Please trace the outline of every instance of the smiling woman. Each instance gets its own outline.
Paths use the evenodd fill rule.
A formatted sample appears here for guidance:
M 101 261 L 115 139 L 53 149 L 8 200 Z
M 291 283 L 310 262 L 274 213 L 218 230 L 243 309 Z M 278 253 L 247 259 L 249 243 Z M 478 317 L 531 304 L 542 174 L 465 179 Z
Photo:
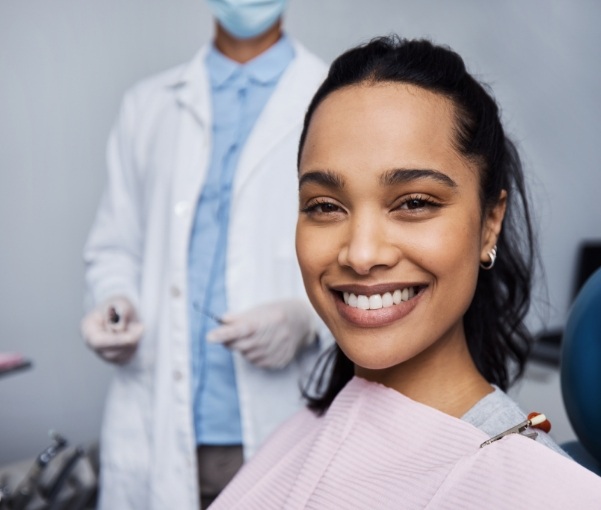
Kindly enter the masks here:
M 497 242 L 505 209 L 506 190 L 499 190 L 496 203 L 483 210 L 480 201 L 480 172 L 476 162 L 456 149 L 456 119 L 452 101 L 439 94 L 405 83 L 386 82 L 350 85 L 328 95 L 314 112 L 301 154 L 300 167 L 300 214 L 297 230 L 297 250 L 306 288 L 315 308 L 332 331 L 342 352 L 355 366 L 355 374 L 391 386 L 406 395 L 459 417 L 493 389 L 476 367 L 467 348 L 463 318 L 473 298 L 479 272 L 479 263 Z M 324 168 L 340 185 L 333 187 L 309 176 L 322 173 Z M 461 389 L 447 384 L 461 374 Z
M 539 508 L 594 508 L 601 495 L 601 482 L 568 458 L 544 432 L 533 433 L 531 421 L 503 391 L 522 372 L 532 340 L 522 321 L 529 305 L 534 249 L 521 165 L 516 150 L 504 133 L 494 99 L 468 74 L 460 57 L 449 49 L 426 42 L 384 38 L 347 52 L 335 61 L 307 111 L 299 151 L 299 214 L 295 244 L 305 286 L 312 304 L 337 339 L 335 349 L 321 367 L 312 393 L 307 396 L 310 407 L 281 428 L 218 500 L 214 508 L 519 508 L 536 499 Z M 512 469 L 516 466 L 545 466 L 545 473 Z M 499 441 L 486 439 L 506 431 L 517 432 Z
M 465 403 L 456 402 L 456 415 L 479 393 L 490 393 L 489 381 L 506 390 L 512 380 L 507 363 L 512 360 L 515 378 L 521 375 L 532 339 L 522 321 L 529 307 L 533 265 L 533 238 L 520 160 L 511 141 L 505 137 L 495 102 L 482 86 L 467 73 L 459 55 L 420 40 L 396 45 L 390 41 L 378 40 L 365 47 L 349 51 L 337 61 L 309 108 L 300 144 L 299 159 L 301 212 L 297 233 L 298 253 L 310 297 L 318 299 L 306 277 L 318 256 L 308 244 L 318 240 L 310 226 L 321 225 L 318 231 L 332 237 L 332 228 L 321 228 L 346 214 L 346 235 L 354 241 L 339 252 L 353 256 L 363 240 L 373 248 L 378 245 L 365 236 L 374 235 L 401 258 L 388 272 L 380 262 L 360 278 L 368 288 L 358 295 L 350 289 L 348 305 L 365 309 L 379 305 L 372 286 L 393 278 L 391 290 L 413 289 L 414 298 L 396 306 L 396 314 L 409 309 L 412 301 L 423 303 L 402 322 L 411 339 L 402 344 L 413 361 L 400 367 L 402 373 L 427 363 L 439 379 L 446 380 L 446 372 L 460 366 L 473 376 Z M 323 411 L 356 370 L 341 340 L 335 354 L 335 372 L 347 375 L 333 378 L 321 396 L 311 399 L 312 408 Z M 353 183 L 361 191 L 347 207 L 332 194 L 319 194 L 318 183 L 311 175 L 326 172 L 334 181 L 349 184 L 338 188 L 340 197 L 348 201 Z M 436 381 L 427 373 L 428 386 L 400 374 L 397 383 L 413 384 L 421 394 Z M 479 262 L 486 268 L 497 249 L 501 254 L 494 271 L 481 271 Z M 354 312 L 356 316 L 377 323 L 377 316 L 371 312 Z M 343 279 L 362 274 L 347 264 Z M 447 350 L 453 351 L 461 364 L 448 363 Z M 379 312 L 383 318 L 395 316 L 391 309 Z M 373 377 L 391 377 L 390 370 Z M 350 232 L 348 224 L 363 230 Z M 453 400 L 462 399 L 453 388 Z M 344 298 L 344 290 L 331 296 Z M 307 203 L 312 198 L 324 205 Z M 447 397 L 434 390 L 439 400 Z M 316 301 L 312 302 L 319 311 L 322 306 Z

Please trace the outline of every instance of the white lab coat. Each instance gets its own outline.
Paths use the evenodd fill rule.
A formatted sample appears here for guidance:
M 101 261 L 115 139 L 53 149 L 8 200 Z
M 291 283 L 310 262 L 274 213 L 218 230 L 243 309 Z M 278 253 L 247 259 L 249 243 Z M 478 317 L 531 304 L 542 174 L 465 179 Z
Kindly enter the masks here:
M 187 310 L 187 253 L 194 212 L 210 158 L 211 136 L 210 87 L 204 63 L 206 47 L 188 64 L 141 82 L 126 95 L 108 146 L 108 184 L 85 250 L 87 286 L 95 304 L 113 295 L 126 295 L 136 304 L 146 331 L 132 362 L 117 369 L 106 404 L 101 444 L 102 448 L 101 508 L 111 510 L 195 509 L 199 508 L 195 437 L 193 429 L 188 315 Z M 295 256 L 294 233 L 298 207 L 296 164 L 297 146 L 306 107 L 325 74 L 325 64 L 295 42 L 296 57 L 286 69 L 246 143 L 235 175 L 228 245 L 226 280 L 230 311 L 241 311 L 279 298 L 306 297 Z M 256 368 L 234 352 L 234 360 L 240 400 L 245 458 L 249 457 L 272 430 L 302 404 L 299 394 L 299 378 L 310 372 L 320 348 L 314 345 L 283 370 L 269 371 Z

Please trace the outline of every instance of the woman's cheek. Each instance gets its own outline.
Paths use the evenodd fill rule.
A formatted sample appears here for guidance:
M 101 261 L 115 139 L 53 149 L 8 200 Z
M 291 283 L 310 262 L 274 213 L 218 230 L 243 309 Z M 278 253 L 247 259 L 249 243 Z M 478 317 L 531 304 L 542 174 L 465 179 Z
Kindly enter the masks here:
M 312 280 L 316 275 L 317 269 L 323 256 L 323 250 L 320 248 L 318 240 L 319 236 L 311 234 L 307 230 L 316 230 L 309 227 L 299 225 L 297 232 L 296 246 L 298 259 L 304 281 L 306 287 L 311 284 Z
M 299 226 L 297 230 L 297 255 L 306 291 L 311 302 L 315 308 L 319 308 L 319 300 L 323 291 L 321 281 L 323 275 L 337 258 L 331 242 L 331 237 L 328 233 L 328 229 L 314 226 Z
M 478 266 L 479 256 L 479 242 L 473 234 L 477 229 L 477 225 L 470 225 L 470 219 L 458 217 L 450 221 L 433 221 L 426 224 L 416 224 L 410 236 L 413 251 L 420 259 L 426 269 L 430 268 L 433 273 L 445 273 L 449 270 L 454 271 L 468 269 L 473 265 Z

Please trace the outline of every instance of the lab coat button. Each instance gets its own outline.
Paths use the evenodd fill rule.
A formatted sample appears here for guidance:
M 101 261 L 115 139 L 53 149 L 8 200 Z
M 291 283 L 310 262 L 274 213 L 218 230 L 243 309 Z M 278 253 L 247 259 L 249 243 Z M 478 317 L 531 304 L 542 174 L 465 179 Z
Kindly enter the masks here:
M 177 216 L 182 217 L 186 215 L 190 210 L 190 206 L 188 202 L 184 201 L 180 201 L 175 204 L 174 211 Z
M 183 373 L 182 375 L 181 371 L 176 369 L 173 373 L 173 377 L 175 381 L 180 381 L 183 377 Z
M 177 298 L 181 296 L 181 292 L 179 288 L 177 286 L 173 285 L 171 288 L 170 292 L 172 297 Z

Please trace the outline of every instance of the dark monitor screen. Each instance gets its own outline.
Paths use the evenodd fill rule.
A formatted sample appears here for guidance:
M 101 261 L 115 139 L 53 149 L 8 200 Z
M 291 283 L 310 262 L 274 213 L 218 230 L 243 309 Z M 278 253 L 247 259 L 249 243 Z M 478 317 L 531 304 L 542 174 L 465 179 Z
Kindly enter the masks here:
M 577 262 L 573 296 L 575 298 L 577 294 L 589 277 L 599 268 L 601 268 L 601 241 L 587 241 L 582 244 L 580 248 L 579 259 Z

